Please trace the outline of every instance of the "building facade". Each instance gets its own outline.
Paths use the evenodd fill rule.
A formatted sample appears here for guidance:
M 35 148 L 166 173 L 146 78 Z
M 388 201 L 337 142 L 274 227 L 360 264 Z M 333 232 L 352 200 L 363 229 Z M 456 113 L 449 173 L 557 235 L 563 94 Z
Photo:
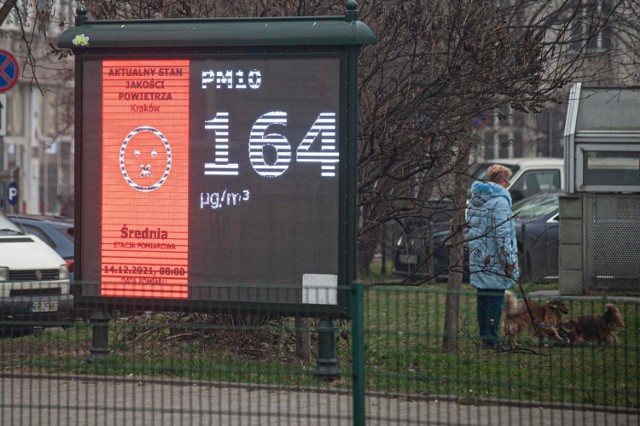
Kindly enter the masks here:
M 17 0 L 16 5 L 0 28 L 0 49 L 15 55 L 21 67 L 19 81 L 5 95 L 6 126 L 0 140 L 0 209 L 30 213 L 59 213 L 61 206 L 73 198 L 74 146 L 73 121 L 74 115 L 73 58 L 68 56 L 61 59 L 51 51 L 50 45 L 64 29 L 73 24 L 78 2 L 69 0 Z M 633 37 L 638 33 L 634 19 L 626 19 L 625 14 L 632 18 L 634 10 L 621 8 L 607 26 L 601 26 L 593 37 L 586 37 L 592 32 L 593 16 L 600 16 L 611 12 L 613 0 L 590 0 L 577 2 L 575 8 L 567 7 L 570 12 L 576 11 L 575 23 L 566 29 L 568 56 L 573 51 L 587 51 L 588 66 L 574 76 L 574 81 L 588 81 L 603 85 L 638 85 L 638 70 Z M 472 160 L 521 157 L 563 157 L 563 137 L 566 108 L 565 103 L 550 105 L 540 113 L 528 114 L 512 110 L 508 104 L 500 110 L 476 119 L 473 124 L 482 141 L 472 155 Z M 529 16 L 518 0 L 506 0 L 514 5 L 513 25 L 525 28 Z M 8 184 L 17 183 L 19 198 L 8 200 Z M 565 100 L 568 93 L 568 84 L 565 92 L 557 97 Z M 617 31 L 615 26 L 625 27 L 626 31 Z M 42 34 L 42 28 L 46 28 L 47 40 Z M 550 38 L 557 32 L 549 30 Z M 574 0 L 555 0 L 560 3 Z
M 532 157 L 547 157 L 564 158 L 564 131 L 570 82 L 586 82 L 591 85 L 606 87 L 624 87 L 635 86 L 640 83 L 640 71 L 638 67 L 637 52 L 639 30 L 637 26 L 637 4 L 609 0 L 554 0 L 559 9 L 566 9 L 564 19 L 572 22 L 560 20 L 555 28 L 549 26 L 547 42 L 564 40 L 564 54 L 570 62 L 572 55 L 583 54 L 584 63 L 580 62 L 580 69 L 573 73 L 571 81 L 559 91 L 557 98 L 561 103 L 546 106 L 540 113 L 525 113 L 513 110 L 508 104 L 473 124 L 483 141 L 474 153 L 473 160 L 479 161 L 497 158 Z M 535 2 L 526 3 L 521 0 L 506 0 L 514 6 L 512 25 L 527 27 L 527 19 L 533 19 L 534 13 L 527 13 L 526 7 L 535 7 Z M 551 73 L 555 70 L 551 68 L 547 72 Z
M 76 2 L 65 0 L 55 2 L 19 0 L 0 28 L 0 48 L 15 58 L 19 66 L 17 83 L 4 93 L 6 119 L 4 135 L 0 137 L 0 208 L 5 211 L 27 213 L 60 214 L 62 206 L 73 196 L 73 174 L 74 151 L 73 128 L 74 95 L 73 82 L 73 57 L 60 58 L 52 52 L 50 44 L 74 18 Z M 46 28 L 47 41 L 42 34 L 41 28 Z M 10 193 L 9 186 L 17 189 L 17 199 L 15 192 Z

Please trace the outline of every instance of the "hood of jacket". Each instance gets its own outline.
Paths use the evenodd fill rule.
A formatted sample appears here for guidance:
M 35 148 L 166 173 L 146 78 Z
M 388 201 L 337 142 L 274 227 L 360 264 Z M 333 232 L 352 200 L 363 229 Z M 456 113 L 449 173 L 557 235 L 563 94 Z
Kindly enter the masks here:
M 505 198 L 510 206 L 512 205 L 512 200 L 509 191 L 498 184 L 491 182 L 475 181 L 472 185 L 470 191 L 470 199 L 469 203 L 474 207 L 480 207 L 489 201 L 499 197 Z

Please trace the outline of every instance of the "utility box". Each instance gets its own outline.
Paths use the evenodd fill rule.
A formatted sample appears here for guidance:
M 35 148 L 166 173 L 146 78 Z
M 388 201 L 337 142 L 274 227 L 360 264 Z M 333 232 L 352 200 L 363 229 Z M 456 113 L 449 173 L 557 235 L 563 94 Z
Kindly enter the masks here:
M 617 88 L 587 87 L 577 82 L 570 91 L 565 132 L 565 173 L 567 177 L 566 194 L 560 198 L 560 289 L 562 294 L 579 294 L 607 292 L 640 292 L 640 170 L 640 88 Z
M 583 87 L 581 83 L 576 83 L 570 92 L 565 132 L 565 165 L 568 178 L 567 193 L 640 193 L 640 122 L 637 117 L 640 110 L 640 88 L 595 88 Z

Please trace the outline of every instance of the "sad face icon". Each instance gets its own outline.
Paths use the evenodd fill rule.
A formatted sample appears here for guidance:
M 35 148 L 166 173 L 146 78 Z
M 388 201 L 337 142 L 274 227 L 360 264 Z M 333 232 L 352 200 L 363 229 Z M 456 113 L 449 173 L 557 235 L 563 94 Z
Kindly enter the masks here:
M 147 126 L 142 126 L 131 131 L 123 141 L 120 151 L 119 162 L 121 172 L 126 182 L 133 188 L 139 191 L 148 192 L 159 188 L 166 180 L 171 169 L 172 159 L 171 148 L 164 134 L 155 128 Z
M 140 164 L 141 171 L 140 176 L 141 177 L 152 177 L 151 168 L 151 164 Z M 153 158 L 156 158 L 158 154 L 156 150 L 152 150 L 149 155 Z M 141 151 L 139 150 L 135 150 L 133 155 L 137 158 L 141 156 Z

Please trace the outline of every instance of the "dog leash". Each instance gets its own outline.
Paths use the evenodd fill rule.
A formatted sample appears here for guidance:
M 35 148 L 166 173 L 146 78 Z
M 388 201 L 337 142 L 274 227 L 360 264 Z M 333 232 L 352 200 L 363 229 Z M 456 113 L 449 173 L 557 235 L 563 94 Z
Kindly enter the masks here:
M 533 325 L 536 335 L 540 335 L 540 333 L 538 329 L 537 322 L 536 322 L 527 299 L 526 294 L 522 285 L 522 281 L 519 278 L 518 283 L 519 287 L 522 294 L 522 297 L 524 301 L 527 308 L 527 310 L 531 319 L 531 322 Z
M 522 285 L 522 282 L 519 278 L 518 285 L 522 294 L 522 297 L 524 301 L 532 323 L 535 331 L 537 335 L 541 335 L 538 328 L 538 324 L 535 320 L 526 296 L 526 294 Z M 567 339 L 566 334 L 562 328 L 558 328 L 558 332 L 562 339 L 562 343 L 566 343 Z M 543 323 L 542 326 L 549 327 L 551 325 Z M 535 350 L 534 353 L 538 353 Z

